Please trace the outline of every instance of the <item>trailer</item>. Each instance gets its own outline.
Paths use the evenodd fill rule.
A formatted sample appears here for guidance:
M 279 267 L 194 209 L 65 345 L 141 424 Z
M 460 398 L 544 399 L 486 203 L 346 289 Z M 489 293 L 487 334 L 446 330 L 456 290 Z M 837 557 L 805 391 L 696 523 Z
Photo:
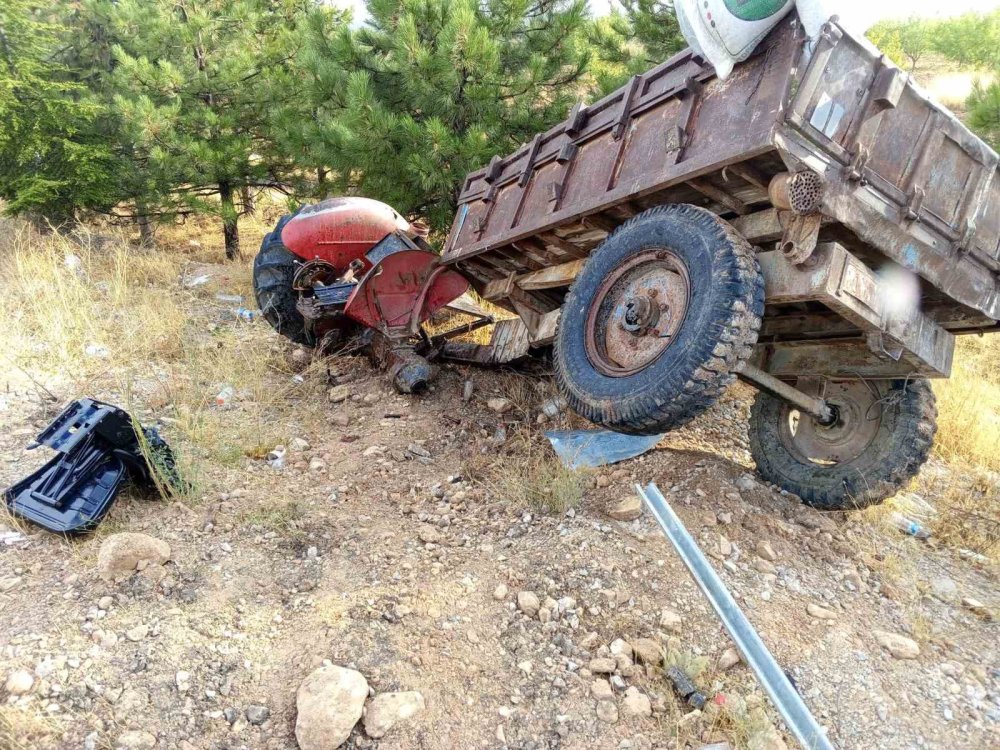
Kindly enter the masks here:
M 489 349 L 455 346 L 454 355 L 481 362 L 507 358 L 513 341 L 526 348 L 552 347 L 557 383 L 571 407 L 592 422 L 625 433 L 655 434 L 679 427 L 706 410 L 737 377 L 759 389 L 749 421 L 750 449 L 761 475 L 821 509 L 843 509 L 880 502 L 914 476 L 931 451 L 936 413 L 928 378 L 949 377 L 956 335 L 1000 331 L 1000 181 L 997 154 L 927 95 L 865 39 L 854 37 L 832 20 L 811 40 L 792 13 L 724 81 L 690 49 L 680 53 L 597 102 L 574 107 L 565 121 L 466 177 L 450 235 L 440 257 L 421 245 L 419 233 L 395 232 L 413 245 L 404 277 L 412 279 L 408 308 L 389 325 L 345 311 L 409 355 L 401 333 L 414 337 L 433 305 L 471 285 L 481 297 L 516 314 L 517 320 L 496 327 L 503 345 Z M 374 308 L 367 280 L 388 287 L 375 261 L 352 293 L 353 304 Z M 294 253 L 311 258 L 314 245 Z

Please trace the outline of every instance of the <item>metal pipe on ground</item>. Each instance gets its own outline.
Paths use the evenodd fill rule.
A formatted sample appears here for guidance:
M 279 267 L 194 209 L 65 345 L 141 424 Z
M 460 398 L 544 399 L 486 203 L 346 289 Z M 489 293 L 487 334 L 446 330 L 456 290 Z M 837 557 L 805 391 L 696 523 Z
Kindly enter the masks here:
M 774 704 L 791 732 L 805 750 L 835 750 L 833 746 L 780 666 L 768 650 L 700 549 L 655 484 L 651 483 L 644 489 L 637 484 L 636 491 L 645 503 L 726 628 L 743 657 Z

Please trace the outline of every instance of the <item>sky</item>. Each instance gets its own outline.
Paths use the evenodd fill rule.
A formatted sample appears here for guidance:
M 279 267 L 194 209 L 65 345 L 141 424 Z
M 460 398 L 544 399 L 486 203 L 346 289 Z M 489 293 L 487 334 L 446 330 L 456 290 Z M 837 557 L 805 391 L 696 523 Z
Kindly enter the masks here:
M 847 16 L 851 6 L 857 6 L 872 22 L 889 17 L 906 18 L 914 15 L 919 16 L 941 17 L 956 15 L 970 11 L 988 11 L 1000 7 L 1000 0 L 924 0 L 842 0 L 838 2 L 827 1 L 831 6 L 844 8 L 842 15 Z M 354 11 L 354 23 L 360 23 L 365 17 L 365 0 L 329 0 L 332 4 L 342 7 L 351 7 Z M 588 0 L 595 15 L 605 15 L 616 4 L 616 0 Z

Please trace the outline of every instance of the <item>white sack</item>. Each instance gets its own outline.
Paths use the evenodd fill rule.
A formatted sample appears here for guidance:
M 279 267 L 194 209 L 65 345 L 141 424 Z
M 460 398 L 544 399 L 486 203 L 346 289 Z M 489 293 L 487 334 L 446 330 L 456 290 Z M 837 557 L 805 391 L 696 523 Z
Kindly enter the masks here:
M 746 59 L 774 26 L 795 7 L 806 33 L 814 38 L 832 15 L 838 15 L 842 23 L 855 33 L 863 33 L 869 23 L 872 12 L 863 10 L 863 5 L 856 0 L 676 0 L 675 8 L 681 32 L 692 49 L 713 64 L 719 78 L 725 79 L 731 72 L 735 64 Z

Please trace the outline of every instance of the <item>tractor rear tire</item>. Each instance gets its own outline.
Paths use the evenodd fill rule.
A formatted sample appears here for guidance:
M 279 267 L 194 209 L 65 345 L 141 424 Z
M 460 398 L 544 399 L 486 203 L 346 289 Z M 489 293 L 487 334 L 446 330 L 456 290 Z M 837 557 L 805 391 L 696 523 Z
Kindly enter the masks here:
M 690 205 L 664 205 L 644 211 L 615 229 L 592 254 L 570 288 L 563 305 L 554 347 L 556 380 L 570 407 L 592 422 L 623 434 L 652 435 L 680 427 L 708 409 L 735 379 L 739 365 L 751 355 L 763 315 L 764 293 L 762 274 L 752 246 L 725 221 L 706 210 Z
M 286 215 L 280 219 L 274 230 L 265 237 L 253 266 L 253 285 L 256 301 L 263 316 L 277 332 L 296 343 L 310 346 L 314 345 L 313 338 L 306 329 L 306 322 L 296 306 L 297 296 L 292 284 L 300 259 L 285 247 L 281 240 L 281 230 L 292 215 Z
M 748 436 L 751 454 L 763 478 L 798 496 L 807 504 L 822 510 L 851 510 L 878 504 L 904 487 L 928 458 L 936 430 L 936 399 L 926 379 L 888 381 L 852 381 L 828 384 L 824 398 L 835 408 L 837 416 L 832 425 L 821 425 L 788 404 L 759 391 L 751 411 Z

